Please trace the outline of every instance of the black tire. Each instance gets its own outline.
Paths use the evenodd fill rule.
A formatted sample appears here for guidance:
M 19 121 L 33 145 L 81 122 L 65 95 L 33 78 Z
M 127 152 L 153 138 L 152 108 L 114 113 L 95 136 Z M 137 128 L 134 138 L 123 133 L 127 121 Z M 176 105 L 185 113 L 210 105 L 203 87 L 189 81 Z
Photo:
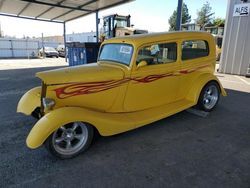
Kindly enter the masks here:
M 216 61 L 220 61 L 221 55 L 221 54 L 220 52 L 216 58 Z
M 38 120 L 42 117 L 41 112 L 41 108 L 39 107 L 37 107 L 32 113 L 31 115 L 36 119 Z
M 92 142 L 94 134 L 94 128 L 90 125 L 86 123 L 80 122 L 74 122 L 61 127 L 51 134 L 44 143 L 47 150 L 53 155 L 61 159 L 67 159 L 75 157 L 88 149 Z M 71 138 L 68 137 L 68 133 L 74 134 L 71 129 L 74 127 L 75 123 L 82 124 L 78 126 L 81 128 L 76 127 L 74 132 L 78 131 L 81 129 L 79 128 L 84 129 L 84 132 L 88 133 L 84 136 L 84 141 L 80 141 L 80 138 L 79 140 L 74 137 L 71 141 L 67 140 Z M 72 143 L 70 144 L 72 148 L 67 149 L 67 143 L 70 142 Z M 61 141 L 57 143 L 55 143 L 59 140 L 61 140 Z M 61 139 L 64 137 L 65 137 L 62 141 Z M 75 146 L 72 146 L 74 142 Z M 82 129 L 82 133 L 83 135 L 83 130 Z M 78 135 L 80 134 L 76 134 L 74 135 Z M 82 143 L 79 142 L 84 142 Z
M 212 81 L 208 83 L 203 87 L 203 88 L 201 92 L 198 100 L 197 107 L 201 110 L 208 112 L 212 111 L 216 106 L 217 105 L 220 98 L 220 88 L 217 82 L 213 81 Z

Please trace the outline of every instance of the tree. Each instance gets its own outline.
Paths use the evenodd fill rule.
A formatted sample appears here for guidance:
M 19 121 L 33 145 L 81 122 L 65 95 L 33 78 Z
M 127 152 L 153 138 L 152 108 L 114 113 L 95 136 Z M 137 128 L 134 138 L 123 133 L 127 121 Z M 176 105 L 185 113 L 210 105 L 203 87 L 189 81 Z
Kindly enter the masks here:
M 210 6 L 209 2 L 205 2 L 207 3 L 203 4 L 203 6 L 197 13 L 197 15 L 196 24 L 200 25 L 201 28 L 204 28 L 204 26 L 212 23 L 213 17 L 211 17 L 215 14 L 210 11 L 212 11 L 212 7 Z
M 212 25 L 215 26 L 224 26 L 225 24 L 225 19 L 219 18 L 217 18 L 213 20 Z
M 191 20 L 191 15 L 189 15 L 189 12 L 186 4 L 184 3 L 183 2 L 182 11 L 182 24 L 187 23 L 189 23 Z M 175 10 L 172 15 L 169 19 L 168 21 L 170 26 L 169 29 L 169 31 L 173 31 L 176 30 L 176 24 L 177 14 L 177 10 Z

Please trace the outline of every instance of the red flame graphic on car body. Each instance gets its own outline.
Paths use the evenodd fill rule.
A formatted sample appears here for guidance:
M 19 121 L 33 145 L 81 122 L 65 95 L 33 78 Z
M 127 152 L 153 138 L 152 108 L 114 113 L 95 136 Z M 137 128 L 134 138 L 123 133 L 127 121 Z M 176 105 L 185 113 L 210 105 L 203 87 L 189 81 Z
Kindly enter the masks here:
M 74 96 L 78 95 L 89 94 L 95 93 L 111 89 L 119 86 L 129 81 L 129 79 L 124 79 L 115 81 L 113 80 L 109 81 L 97 82 L 79 83 L 75 83 L 67 85 L 66 86 L 55 89 L 56 94 L 59 99 L 63 99 Z
M 142 78 L 138 77 L 132 78 L 126 78 L 118 80 L 114 80 L 97 82 L 76 83 L 66 84 L 68 85 L 55 89 L 56 95 L 59 99 L 63 99 L 68 98 L 74 96 L 87 94 L 91 94 L 111 89 L 122 85 L 129 82 L 129 81 L 133 81 L 137 83 L 148 83 L 167 77 L 173 76 L 177 76 L 181 74 L 186 74 L 191 73 L 200 69 L 208 66 L 209 65 L 203 66 L 194 69 L 184 70 L 182 70 L 176 73 L 171 72 L 171 73 L 160 74 L 156 75 L 150 75 Z

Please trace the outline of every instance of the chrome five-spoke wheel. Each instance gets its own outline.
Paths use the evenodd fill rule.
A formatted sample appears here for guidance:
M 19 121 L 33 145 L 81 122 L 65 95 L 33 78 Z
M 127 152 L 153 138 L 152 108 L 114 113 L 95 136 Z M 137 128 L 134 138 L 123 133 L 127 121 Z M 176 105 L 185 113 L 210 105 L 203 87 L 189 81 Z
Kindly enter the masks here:
M 92 140 L 93 136 L 93 127 L 85 123 L 81 122 L 75 122 L 62 126 L 53 133 L 50 136 L 47 140 L 45 144 L 50 152 L 55 155 L 61 158 L 69 158 L 73 157 L 77 155 L 88 148 Z
M 203 88 L 199 98 L 198 105 L 198 107 L 202 110 L 206 111 L 210 111 L 214 109 L 217 104 L 219 100 L 220 93 L 218 84 L 215 82 L 210 82 Z

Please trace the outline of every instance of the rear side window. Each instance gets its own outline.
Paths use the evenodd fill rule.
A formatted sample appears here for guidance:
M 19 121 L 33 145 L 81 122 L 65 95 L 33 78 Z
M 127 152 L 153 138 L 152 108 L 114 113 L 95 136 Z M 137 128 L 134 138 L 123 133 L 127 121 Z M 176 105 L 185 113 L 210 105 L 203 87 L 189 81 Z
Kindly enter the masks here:
M 151 65 L 164 64 L 172 63 L 176 62 L 177 58 L 177 43 L 175 42 L 171 42 L 173 43 L 168 43 L 154 44 L 149 46 L 143 47 L 143 48 L 139 50 L 137 61 L 137 65 L 140 61 L 144 61 L 143 60 L 147 62 L 147 65 Z
M 184 41 L 182 44 L 182 60 L 186 60 L 198 58 L 208 56 L 209 54 L 209 49 L 207 41 L 201 40 L 187 40 L 189 41 Z

